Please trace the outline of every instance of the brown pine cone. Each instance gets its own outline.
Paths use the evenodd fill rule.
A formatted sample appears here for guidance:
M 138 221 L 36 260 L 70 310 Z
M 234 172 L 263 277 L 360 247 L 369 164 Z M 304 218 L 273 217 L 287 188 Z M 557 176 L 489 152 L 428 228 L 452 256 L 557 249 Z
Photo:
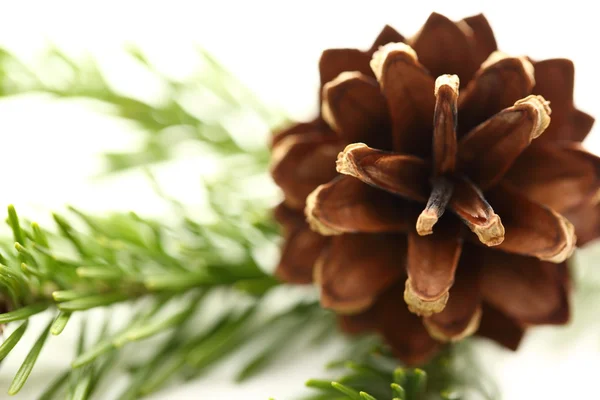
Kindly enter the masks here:
M 573 64 L 567 59 L 537 61 L 498 53 L 492 30 L 482 14 L 455 23 L 438 14 L 432 14 L 416 36 L 407 40 L 387 25 L 368 52 L 350 49 L 325 50 L 319 64 L 322 87 L 320 117 L 309 123 L 298 124 L 274 136 L 272 176 L 284 192 L 285 200 L 276 210 L 276 217 L 285 229 L 285 241 L 277 274 L 283 280 L 296 283 L 314 282 L 320 287 L 322 305 L 339 313 L 342 327 L 349 332 L 380 331 L 399 359 L 411 364 L 422 363 L 435 353 L 441 342 L 455 341 L 477 332 L 515 350 L 527 325 L 564 324 L 569 320 L 569 280 L 566 262 L 575 248 L 600 236 L 600 208 L 597 195 L 600 188 L 600 160 L 579 146 L 592 127 L 593 118 L 573 107 Z

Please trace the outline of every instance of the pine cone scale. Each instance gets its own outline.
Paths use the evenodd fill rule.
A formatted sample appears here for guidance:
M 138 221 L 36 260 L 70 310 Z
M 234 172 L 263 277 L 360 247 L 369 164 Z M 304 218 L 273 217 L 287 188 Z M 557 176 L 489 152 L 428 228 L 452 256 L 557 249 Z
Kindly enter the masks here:
M 518 100 L 515 105 L 500 112 L 475 128 L 459 141 L 458 148 L 458 169 L 484 190 L 497 184 L 522 152 L 528 147 L 532 140 L 541 135 L 550 122 L 550 111 L 544 100 L 534 96 L 530 96 L 522 100 Z
M 551 102 L 553 110 L 553 120 L 555 121 L 540 139 L 539 143 L 553 142 L 559 140 L 566 140 L 578 142 L 583 141 L 591 129 L 594 122 L 594 118 L 575 108 L 573 101 L 574 77 L 574 64 L 568 59 L 549 59 L 534 63 L 536 85 L 534 91 Z
M 307 196 L 315 187 L 336 177 L 335 162 L 338 152 L 344 147 L 336 136 L 329 134 L 325 135 L 318 131 L 310 131 L 300 134 L 290 135 L 278 141 L 274 147 L 271 165 L 271 175 L 275 181 L 286 193 L 286 204 L 293 208 L 302 210 Z M 290 180 L 290 174 L 295 175 Z
M 361 143 L 356 143 L 347 146 L 338 156 L 336 163 L 337 171 L 342 174 L 355 177 L 368 184 L 402 197 L 419 202 L 426 202 L 429 197 L 430 190 L 429 179 L 431 168 L 429 164 L 420 158 L 410 155 L 391 153 L 373 149 Z
M 506 231 L 504 241 L 494 247 L 505 252 L 535 257 L 540 259 L 558 263 L 565 261 L 573 252 L 575 248 L 576 238 L 573 225 L 563 216 L 552 210 L 531 201 L 522 194 L 506 185 L 498 186 L 486 193 L 488 199 L 494 206 L 495 211 L 502 217 L 502 222 Z
M 473 47 L 474 51 L 474 63 L 479 66 L 485 61 L 490 54 L 497 50 L 497 46 L 493 31 L 487 20 L 482 13 L 474 16 L 466 18 L 459 22 L 459 24 L 464 23 L 470 28 L 470 35 L 474 43 Z M 467 29 L 463 29 L 464 32 Z
M 370 50 L 365 52 L 355 49 L 331 49 L 323 51 L 319 64 L 319 71 L 321 87 L 338 77 L 341 73 L 351 71 L 356 71 L 370 77 L 374 77 L 370 64 L 373 53 L 385 44 L 395 42 L 404 42 L 405 38 L 391 27 L 386 25 L 375 40 Z
M 426 67 L 430 72 L 432 76 L 436 77 L 445 74 L 457 74 L 466 84 L 473 76 L 478 69 L 480 65 L 476 63 L 476 55 L 468 36 L 460 28 L 461 25 L 455 23 L 444 16 L 433 12 L 420 31 L 411 41 L 411 46 L 419 56 L 420 63 Z
M 440 341 L 457 341 L 471 335 L 476 332 L 479 327 L 481 320 L 482 309 L 481 304 L 481 291 L 479 287 L 479 277 L 480 271 L 479 264 L 479 260 L 472 255 L 477 253 L 467 250 L 464 257 L 461 257 L 459 265 L 456 272 L 456 279 L 449 292 L 449 299 L 444 309 L 439 313 L 423 318 L 423 322 L 430 335 Z
M 282 203 L 275 209 L 274 214 L 276 220 L 283 225 L 284 231 L 284 244 L 282 248 L 280 260 L 276 270 L 276 276 L 283 281 L 299 284 L 311 283 L 313 279 L 313 267 L 319 257 L 329 242 L 328 238 L 322 236 L 312 230 L 304 220 L 304 215 L 300 212 L 291 209 Z
M 482 317 L 477 335 L 490 339 L 511 350 L 517 350 L 518 347 L 525 333 L 525 327 L 508 316 L 485 302 L 482 302 Z
M 581 247 L 600 237 L 600 205 L 596 199 L 593 199 L 585 204 L 577 206 L 565 211 L 564 215 L 575 227 L 577 238 L 577 246 Z
M 418 317 L 406 309 L 402 296 L 402 287 L 399 283 L 390 287 L 378 297 L 374 306 L 361 314 L 340 317 L 343 321 L 342 326 L 345 330 L 356 333 L 374 330 L 378 331 L 392 347 L 396 355 L 405 362 L 411 365 L 418 365 L 425 362 L 440 349 L 440 343 L 431 337 Z
M 383 46 L 389 43 L 402 43 L 406 41 L 405 37 L 396 31 L 392 26 L 386 25 L 382 30 L 375 40 L 368 52 L 370 58 L 372 57 L 373 53 Z
M 321 87 L 338 77 L 341 73 L 351 71 L 356 71 L 361 73 L 366 76 L 374 77 L 372 70 L 370 68 L 369 63 L 371 58 L 368 52 L 364 52 L 356 49 L 331 49 L 323 52 L 319 62 L 319 70 Z
M 458 134 L 460 138 L 490 117 L 506 108 L 510 107 L 517 101 L 531 94 L 534 84 L 533 77 L 528 72 L 532 67 L 528 60 L 503 56 L 499 51 L 490 55 L 481 70 L 477 72 L 473 80 L 460 92 L 458 109 L 459 117 Z
M 457 105 L 459 81 L 457 75 L 442 75 L 436 80 L 435 91 L 436 100 L 433 119 L 433 160 L 434 176 L 440 176 L 453 174 L 455 172 L 457 148 L 456 128 L 457 124 Z
M 493 306 L 511 316 L 524 325 L 553 324 L 563 324 L 568 321 L 569 315 L 567 288 L 563 281 L 567 268 L 565 263 L 557 264 L 541 261 L 535 258 L 512 255 L 499 252 L 486 252 L 485 256 L 486 268 L 481 271 L 480 286 L 484 300 Z
M 321 299 L 323 306 L 330 308 L 341 314 L 356 314 L 370 307 L 379 295 L 405 275 L 404 271 L 395 267 L 395 263 L 406 258 L 406 239 L 404 235 L 389 234 L 377 236 L 366 234 L 336 236 L 331 240 L 331 244 L 318 261 L 315 271 L 315 280 L 319 282 L 322 288 Z
M 374 53 L 371 65 L 386 99 L 392 122 L 392 132 L 393 150 L 398 153 L 415 155 L 425 158 L 430 157 L 432 137 L 431 121 L 435 105 L 435 99 L 432 95 L 435 83 L 433 78 L 425 68 L 417 60 L 413 49 L 402 43 L 392 43 L 382 47 Z
M 448 292 L 454 281 L 454 277 L 463 245 L 460 235 L 461 223 L 457 218 L 450 216 L 441 220 L 432 234 L 425 236 L 421 236 L 414 229 L 408 232 L 408 250 L 407 267 L 408 279 L 406 284 L 404 297 L 410 310 L 416 314 L 428 316 L 443 310 L 448 298 Z
M 561 131 L 561 136 L 566 140 L 576 142 L 582 142 L 591 130 L 595 120 L 593 117 L 579 110 L 574 109 L 570 114 L 570 116 L 565 123 L 563 128 Z
M 479 188 L 470 181 L 464 178 L 457 178 L 454 183 L 455 187 L 450 203 L 451 210 L 458 215 L 467 227 L 475 234 L 481 243 L 487 246 L 496 246 L 504 240 L 505 230 L 500 218 L 494 211 Z M 476 240 L 473 236 L 469 236 L 472 240 Z
M 389 232 L 408 232 L 411 226 L 410 210 L 414 209 L 408 201 L 363 183 L 359 180 L 349 176 L 341 176 L 326 184 L 322 185 L 313 191 L 307 200 L 305 212 L 307 219 L 313 230 L 324 235 L 333 235 L 362 232 L 366 233 Z
M 377 148 L 391 150 L 391 139 L 388 134 L 390 127 L 390 121 L 385 98 L 381 93 L 376 80 L 356 72 L 347 72 L 341 74 L 335 79 L 324 85 L 322 93 L 322 115 L 324 119 L 336 132 L 344 143 L 366 142 Z
M 505 177 L 505 182 L 508 182 L 531 200 L 561 213 L 579 205 L 583 205 L 597 195 L 600 184 L 600 158 L 585 151 L 581 145 L 567 142 L 559 143 L 544 143 L 529 147 L 513 164 Z M 561 190 L 568 192 L 571 196 L 561 196 Z M 563 165 L 562 169 L 557 169 L 555 165 Z

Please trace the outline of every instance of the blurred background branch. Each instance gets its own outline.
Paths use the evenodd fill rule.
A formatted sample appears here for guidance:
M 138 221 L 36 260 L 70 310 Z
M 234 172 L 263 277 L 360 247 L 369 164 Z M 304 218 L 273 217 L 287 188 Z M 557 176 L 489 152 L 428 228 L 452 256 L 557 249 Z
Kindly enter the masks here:
M 138 48 L 130 45 L 126 50 L 129 56 L 155 78 L 159 80 L 164 92 L 161 100 L 153 104 L 116 92 L 106 79 L 91 55 L 76 61 L 53 46 L 40 56 L 36 68 L 21 61 L 6 50 L 0 49 L 0 96 L 6 96 L 39 92 L 63 98 L 80 98 L 96 100 L 110 105 L 110 113 L 135 123 L 144 131 L 145 137 L 141 148 L 135 152 L 105 154 L 110 172 L 148 165 L 172 159 L 174 148 L 187 141 L 197 141 L 215 156 L 226 158 L 244 155 L 259 167 L 264 167 L 268 159 L 265 142 L 249 143 L 247 139 L 234 137 L 227 125 L 239 123 L 244 119 L 251 119 L 269 128 L 284 122 L 285 118 L 281 112 L 265 108 L 243 84 L 205 52 L 198 48 L 197 53 L 203 68 L 185 81 L 176 81 L 154 69 Z
M 109 310 L 99 333 L 92 334 L 82 324 L 72 369 L 64 371 L 47 389 L 42 398 L 88 398 L 95 393 L 102 378 L 121 359 L 119 350 L 126 344 L 161 336 L 156 352 L 142 360 L 126 360 L 125 366 L 131 373 L 131 381 L 119 398 L 136 398 L 154 392 L 176 375 L 189 380 L 247 342 L 265 335 L 276 338 L 280 345 L 254 344 L 259 351 L 237 374 L 240 380 L 253 376 L 279 354 L 290 338 L 306 330 L 332 328 L 330 318 L 318 308 L 314 296 L 300 296 L 279 311 L 265 306 L 265 296 L 279 284 L 268 272 L 276 249 L 277 233 L 268 209 L 272 201 L 255 201 L 246 195 L 249 186 L 245 181 L 265 180 L 268 155 L 265 142 L 241 144 L 231 135 L 227 125 L 251 116 L 268 130 L 282 119 L 280 114 L 265 109 L 236 79 L 204 52 L 197 52 L 204 62 L 203 71 L 186 82 L 174 81 L 154 70 L 139 50 L 129 47 L 128 54 L 164 83 L 168 93 L 161 102 L 154 105 L 114 92 L 91 58 L 76 62 L 53 47 L 43 55 L 37 69 L 25 64 L 5 50 L 0 50 L 0 94 L 5 97 L 37 92 L 49 94 L 58 98 L 83 98 L 109 104 L 107 112 L 135 123 L 145 133 L 141 150 L 106 154 L 107 173 L 144 167 L 156 192 L 173 208 L 177 218 L 166 223 L 144 218 L 134 213 L 118 213 L 97 217 L 71 207 L 68 216 L 54 213 L 55 227 L 47 229 L 19 218 L 13 206 L 9 207 L 7 222 L 13 233 L 0 244 L 0 280 L 3 301 L 9 311 L 0 315 L 0 323 L 9 323 L 9 335 L 0 349 L 0 359 L 7 357 L 23 336 L 30 317 L 51 308 L 52 319 L 31 349 L 8 389 L 10 394 L 16 394 L 23 386 L 50 335 L 59 335 L 68 327 L 72 314 L 122 303 L 133 309 L 129 321 L 114 321 Z M 216 178 L 205 184 L 211 217 L 199 222 L 181 203 L 162 192 L 149 167 L 176 158 L 174 149 L 186 142 L 196 142 L 222 165 Z M 211 109 L 205 119 L 185 109 L 181 99 L 191 91 L 201 92 L 212 100 L 198 106 L 204 111 Z M 213 320 L 197 321 L 208 314 Z

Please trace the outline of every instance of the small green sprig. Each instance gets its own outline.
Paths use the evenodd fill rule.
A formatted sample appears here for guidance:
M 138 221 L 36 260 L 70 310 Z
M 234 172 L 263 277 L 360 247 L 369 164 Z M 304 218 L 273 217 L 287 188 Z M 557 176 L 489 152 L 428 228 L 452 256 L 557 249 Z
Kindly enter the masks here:
M 21 323 L 0 347 L 0 357 L 6 357 L 23 336 L 29 318 L 49 309 L 55 315 L 28 355 L 10 387 L 10 394 L 16 394 L 25 383 L 44 345 L 50 341 L 49 334 L 59 335 L 67 328 L 73 314 L 119 303 L 131 303 L 141 308 L 131 322 L 116 332 L 107 325 L 106 332 L 96 343 L 81 349 L 72 363 L 73 370 L 66 374 L 86 377 L 75 389 L 76 398 L 87 398 L 92 393 L 101 367 L 116 360 L 121 348 L 170 331 L 171 336 L 149 361 L 157 368 L 139 367 L 134 369 L 131 386 L 124 395 L 135 398 L 159 389 L 173 377 L 193 371 L 194 375 L 214 364 L 263 333 L 267 328 L 279 337 L 289 339 L 292 333 L 299 334 L 310 320 L 318 324 L 327 319 L 314 301 L 303 303 L 267 318 L 260 316 L 263 297 L 280 284 L 271 275 L 260 268 L 253 257 L 251 244 L 243 245 L 248 250 L 233 264 L 224 250 L 219 250 L 211 244 L 224 230 L 223 221 L 217 226 L 195 226 L 176 247 L 188 249 L 175 255 L 165 251 L 157 255 L 156 248 L 166 248 L 166 243 L 154 244 L 158 237 L 171 242 L 177 240 L 166 232 L 158 236 L 146 232 L 150 226 L 163 229 L 156 221 L 142 220 L 138 215 L 126 214 L 105 219 L 92 217 L 77 210 L 70 219 L 61 215 L 56 234 L 32 224 L 28 227 L 22 223 L 14 207 L 10 207 L 8 222 L 15 237 L 20 237 L 23 243 L 17 242 L 12 252 L 2 254 L 7 280 L 0 287 L 18 289 L 2 291 L 9 303 L 21 305 L 13 310 L 0 315 L 0 322 Z M 206 296 L 221 289 L 240 293 L 239 301 L 250 304 L 242 311 L 233 305 L 212 328 L 199 332 L 188 330 L 186 326 L 204 310 L 199 311 Z M 277 346 L 267 348 L 240 369 L 238 380 L 246 379 L 268 366 L 277 355 Z M 257 234 L 263 235 L 262 241 L 272 241 L 274 232 L 262 222 L 253 231 L 252 243 L 259 241 Z M 48 391 L 59 394 L 65 390 L 68 379 L 61 376 Z M 72 217 L 87 221 L 88 233 L 73 229 Z M 210 262 L 195 262 L 206 252 L 211 252 Z M 25 256 L 31 269 L 18 269 Z M 114 217 L 120 222 L 117 230 L 113 223 Z M 249 239 L 238 238 L 241 245 Z
M 55 227 L 42 227 L 21 218 L 13 206 L 9 206 L 7 221 L 13 238 L 0 240 L 0 302 L 10 310 L 0 314 L 0 323 L 16 327 L 0 346 L 0 359 L 9 356 L 14 347 L 29 344 L 20 342 L 31 318 L 43 313 L 53 315 L 47 327 L 33 346 L 10 387 L 10 393 L 15 395 L 25 383 L 44 347 L 52 344 L 52 337 L 71 329 L 74 320 L 96 308 L 110 310 L 113 305 L 128 304 L 137 312 L 123 327 L 108 318 L 101 335 L 94 337 L 81 328 L 77 353 L 70 369 L 60 373 L 43 394 L 43 398 L 90 398 L 98 389 L 100 380 L 123 361 L 124 350 L 150 339 L 167 338 L 142 362 L 125 360 L 132 378 L 122 398 L 139 398 L 157 390 L 173 380 L 195 376 L 265 333 L 285 336 L 293 325 L 297 334 L 307 321 L 331 328 L 330 319 L 312 299 L 270 316 L 263 298 L 281 285 L 257 260 L 256 253 L 262 247 L 272 247 L 279 234 L 269 215 L 269 202 L 249 200 L 239 185 L 243 180 L 264 176 L 268 159 L 267 143 L 249 148 L 241 147 L 224 127 L 241 113 L 255 113 L 268 125 L 282 121 L 281 114 L 266 108 L 234 77 L 205 52 L 198 51 L 205 68 L 185 81 L 175 81 L 153 68 L 138 48 L 129 47 L 128 53 L 165 85 L 167 93 L 164 103 L 152 104 L 123 95 L 110 86 L 92 58 L 75 61 L 53 47 L 40 58 L 37 69 L 25 64 L 8 52 L 0 49 L 0 95 L 5 97 L 30 92 L 44 92 L 57 98 L 86 98 L 106 103 L 110 114 L 134 123 L 144 132 L 144 142 L 138 151 L 107 154 L 108 172 L 148 166 L 171 159 L 180 141 L 193 141 L 200 144 L 222 164 L 220 176 L 205 184 L 214 223 L 198 222 L 182 204 L 163 193 L 147 169 L 148 175 L 158 194 L 172 206 L 179 220 L 161 222 L 130 213 L 95 216 L 70 206 L 67 213 L 54 213 Z M 220 98 L 219 112 L 206 121 L 189 111 L 179 100 L 184 91 L 197 87 Z M 206 300 L 224 291 L 230 293 L 221 316 L 199 328 L 191 323 L 207 313 Z M 264 369 L 278 356 L 267 348 L 241 366 L 238 379 L 247 379 Z M 42 73 L 58 63 L 69 78 L 58 83 Z M 167 136 L 170 127 L 185 127 L 188 134 L 174 138 Z
M 340 361 L 331 363 L 328 368 L 343 372 L 334 379 L 311 379 L 305 385 L 316 393 L 304 398 L 304 400 L 371 400 L 375 399 L 386 400 L 450 400 L 461 399 L 476 394 L 478 398 L 490 400 L 499 398 L 492 381 L 482 373 L 470 350 L 470 345 L 466 343 L 447 348 L 422 368 L 398 367 L 395 359 L 379 342 L 377 338 L 367 337 L 351 343 L 348 361 Z M 469 366 L 471 374 L 462 371 L 465 365 Z

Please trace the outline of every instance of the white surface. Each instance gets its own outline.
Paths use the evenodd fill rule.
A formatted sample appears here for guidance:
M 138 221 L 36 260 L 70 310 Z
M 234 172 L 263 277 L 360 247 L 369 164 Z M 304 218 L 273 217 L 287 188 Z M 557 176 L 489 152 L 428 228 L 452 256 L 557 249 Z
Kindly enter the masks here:
M 512 54 L 527 54 L 535 58 L 565 57 L 573 59 L 576 65 L 576 101 L 579 107 L 591 114 L 600 115 L 597 42 L 600 35 L 595 3 L 588 1 L 557 2 L 533 1 L 430 2 L 410 1 L 249 1 L 128 1 L 109 2 L 41 1 L 1 2 L 0 42 L 29 60 L 50 41 L 73 55 L 88 51 L 98 56 L 117 84 L 124 90 L 151 98 L 160 97 L 160 90 L 129 71 L 120 63 L 119 49 L 126 42 L 138 43 L 161 69 L 175 76 L 183 76 L 194 68 L 193 43 L 199 44 L 217 57 L 253 89 L 267 103 L 281 107 L 297 118 L 307 118 L 316 110 L 317 61 L 322 49 L 330 47 L 368 47 L 384 23 L 389 23 L 407 36 L 415 32 L 433 10 L 456 19 L 483 11 L 491 22 L 501 49 Z M 165 213 L 164 204 L 154 198 L 148 185 L 135 175 L 114 180 L 89 183 L 89 178 L 102 169 L 96 155 L 106 150 L 127 147 L 137 140 L 127 125 L 100 116 L 75 104 L 52 104 L 40 98 L 28 98 L 0 103 L 0 132 L 3 151 L 0 160 L 3 188 L 0 192 L 0 207 L 13 202 L 27 215 L 39 216 L 44 223 L 48 209 L 58 209 L 66 202 L 97 211 L 105 209 L 131 209 L 149 214 Z M 542 399 L 591 398 L 597 396 L 595 375 L 600 368 L 599 335 L 595 328 L 576 341 L 564 340 L 576 327 L 533 330 L 517 354 L 509 354 L 490 345 L 482 346 L 482 356 L 503 389 L 505 399 Z M 269 378 L 255 379 L 240 387 L 230 384 L 231 368 L 226 366 L 209 377 L 156 395 L 152 399 L 265 399 L 271 396 L 280 400 L 291 399 L 307 377 L 321 376 L 324 362 L 334 357 L 335 347 L 325 351 L 303 353 L 271 372 Z M 37 380 L 41 384 L 50 373 L 67 364 L 71 354 L 72 334 L 52 339 L 56 345 L 44 352 L 30 383 Z M 0 393 L 4 393 L 12 375 L 23 356 L 22 352 L 9 357 L 0 370 Z M 186 178 L 172 179 L 170 192 L 192 200 L 198 194 Z M 597 128 L 587 144 L 594 152 L 600 150 L 600 134 Z M 18 173 L 12 167 L 24 156 L 28 161 Z M 188 169 L 176 169 L 166 173 L 167 178 Z M 28 391 L 19 398 L 32 398 Z M 28 144 L 27 153 L 20 149 Z

